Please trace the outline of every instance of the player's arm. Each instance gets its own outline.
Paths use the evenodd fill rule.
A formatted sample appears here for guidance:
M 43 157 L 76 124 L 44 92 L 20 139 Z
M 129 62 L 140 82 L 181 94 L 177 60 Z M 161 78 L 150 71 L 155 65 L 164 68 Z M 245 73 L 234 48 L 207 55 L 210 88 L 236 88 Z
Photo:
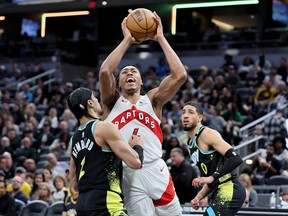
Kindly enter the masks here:
M 108 56 L 103 62 L 100 68 L 99 75 L 100 89 L 101 101 L 103 105 L 104 113 L 106 108 L 111 109 L 118 97 L 118 94 L 116 90 L 117 88 L 115 78 L 113 74 L 119 66 L 120 62 L 123 57 L 125 53 L 134 41 L 133 37 L 132 37 L 130 32 L 126 26 L 126 21 L 127 19 L 126 16 L 122 22 L 121 26 L 124 38 L 123 39 L 119 44 Z
M 69 173 L 71 181 L 71 186 L 75 189 L 73 190 L 78 191 L 76 172 L 76 168 L 74 160 L 72 156 L 70 154 L 70 158 Z
M 197 194 L 195 198 L 191 200 L 191 204 L 193 208 L 197 210 L 198 209 L 200 205 L 200 201 L 207 196 L 208 196 L 211 191 L 209 187 L 208 187 L 206 183 Z
M 157 25 L 158 23 L 157 33 L 153 38 L 153 40 L 158 41 L 158 42 L 162 49 L 169 65 L 170 70 L 171 74 L 166 77 L 160 84 L 158 88 L 150 93 L 148 95 L 151 101 L 155 104 L 161 107 L 167 102 L 172 99 L 172 97 L 176 94 L 179 89 L 185 82 L 187 78 L 187 73 L 181 61 L 164 36 L 163 32 L 163 28 L 160 17 L 154 12 L 156 19 Z
M 101 122 L 101 124 L 99 124 L 100 122 L 95 126 L 99 128 L 96 130 L 101 132 L 101 137 L 100 137 L 95 134 L 96 139 L 97 142 L 108 145 L 116 155 L 126 163 L 130 168 L 137 169 L 141 167 L 143 160 L 143 142 L 141 138 L 135 135 L 132 136 L 132 131 L 131 133 L 131 137 L 129 141 L 129 144 L 125 143 L 121 136 L 120 132 L 115 125 L 109 122 Z
M 213 148 L 228 159 L 225 161 L 223 166 L 221 166 L 219 170 L 215 171 L 212 175 L 214 179 L 214 181 L 217 180 L 226 174 L 229 173 L 238 167 L 243 161 L 239 154 L 233 149 L 231 145 L 226 142 L 221 136 L 220 133 L 215 130 L 206 127 L 202 133 L 201 140 L 208 144 L 208 145 L 213 147 Z

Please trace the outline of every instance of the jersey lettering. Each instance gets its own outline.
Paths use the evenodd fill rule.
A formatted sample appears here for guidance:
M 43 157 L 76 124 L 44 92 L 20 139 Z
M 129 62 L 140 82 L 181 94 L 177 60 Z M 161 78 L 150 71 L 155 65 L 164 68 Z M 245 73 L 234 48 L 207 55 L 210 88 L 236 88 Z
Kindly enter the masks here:
M 155 127 L 155 121 L 153 117 L 152 117 L 147 113 L 143 111 L 139 110 L 134 106 L 132 108 L 127 110 L 116 117 L 112 122 L 120 129 L 124 126 L 131 121 L 135 119 L 137 120 L 151 129 L 154 129 Z
M 94 144 L 94 142 L 89 139 L 83 139 L 85 140 L 80 140 L 80 142 L 77 142 L 73 148 L 72 154 L 76 159 L 78 154 L 81 150 L 86 149 L 90 151 L 93 148 Z
M 199 160 L 199 149 L 196 149 L 191 155 L 191 157 L 192 161 L 196 164 Z
M 85 171 L 83 170 L 85 163 L 85 161 L 86 157 L 84 157 L 81 162 L 81 170 L 79 176 L 79 181 L 81 178 L 85 173 Z
M 203 172 L 207 175 L 208 171 L 207 167 L 205 163 L 201 163 L 200 166 Z

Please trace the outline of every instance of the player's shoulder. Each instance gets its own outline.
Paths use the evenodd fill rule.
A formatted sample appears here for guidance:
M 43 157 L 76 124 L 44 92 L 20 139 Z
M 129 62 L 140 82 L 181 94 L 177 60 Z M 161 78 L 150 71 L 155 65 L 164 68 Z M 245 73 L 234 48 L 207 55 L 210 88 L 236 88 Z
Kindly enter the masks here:
M 102 129 L 106 128 L 110 128 L 116 126 L 114 124 L 108 121 L 100 121 L 97 123 L 97 127 Z
M 221 134 L 216 130 L 206 126 L 204 127 L 203 128 L 202 134 L 205 136 L 216 136 Z

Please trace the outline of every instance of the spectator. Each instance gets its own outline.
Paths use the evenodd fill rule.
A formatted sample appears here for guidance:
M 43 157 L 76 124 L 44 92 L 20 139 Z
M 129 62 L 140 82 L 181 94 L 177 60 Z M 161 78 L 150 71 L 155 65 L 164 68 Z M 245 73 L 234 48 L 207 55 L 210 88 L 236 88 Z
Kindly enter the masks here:
M 206 110 L 208 111 L 203 113 L 203 119 L 202 121 L 203 125 L 207 126 L 219 132 L 222 136 L 226 134 L 226 129 L 227 123 L 225 119 L 220 115 L 218 110 L 216 110 L 214 106 L 210 106 L 208 110 Z
M 222 94 L 223 89 L 226 88 L 227 88 L 227 84 L 225 83 L 225 79 L 223 75 L 222 74 L 218 74 L 215 78 L 215 80 L 214 89 L 218 91 L 217 92 L 220 94 L 218 95 Z
M 265 82 L 264 80 L 263 86 L 258 89 L 254 98 L 254 102 L 256 103 L 260 103 L 265 104 L 272 101 L 274 98 L 276 94 L 276 90 L 272 87 L 272 81 L 270 80 L 266 80 Z
M 11 184 L 12 182 L 12 187 L 11 196 L 15 199 L 16 199 L 23 201 L 26 205 L 27 203 L 27 198 L 21 189 L 23 183 L 23 179 L 19 176 L 16 176 L 12 179 Z
M 10 129 L 14 129 L 18 135 L 19 133 L 20 135 L 20 131 L 19 126 L 18 126 L 14 123 L 13 118 L 10 114 L 5 120 L 5 122 L 4 126 L 2 130 L 2 136 L 4 136 Z
M 33 130 L 29 128 L 29 126 L 31 123 L 30 121 L 27 125 L 26 123 L 26 128 L 23 132 L 23 138 L 26 137 L 28 137 L 32 142 L 32 147 L 36 149 L 37 149 L 38 143 L 37 145 L 37 140 L 34 136 Z
M 258 195 L 255 189 L 253 188 L 252 183 L 250 177 L 247 173 L 241 173 L 239 177 L 241 183 L 242 183 L 246 190 L 248 190 L 249 194 L 249 196 L 248 203 L 245 204 L 250 204 L 246 207 L 256 207 L 257 205 L 258 199 Z
M 243 126 L 244 120 L 244 119 L 241 113 L 239 112 L 237 107 L 235 103 L 234 102 L 230 102 L 227 106 L 227 110 L 226 108 L 221 114 L 226 121 L 227 121 L 229 129 L 226 129 L 226 132 L 230 131 L 231 136 L 233 140 L 232 142 L 234 145 L 238 145 L 241 139 L 241 138 L 239 135 L 239 131 L 241 126 Z
M 236 67 L 233 65 L 229 65 L 228 67 L 228 71 L 227 71 L 228 73 L 225 78 L 225 81 L 227 85 L 230 89 L 235 89 L 240 86 L 241 82 L 241 79 L 237 72 Z
M 6 180 L 4 171 L 1 169 L 0 170 L 0 181 L 5 181 Z
M 196 81 L 195 85 L 197 86 L 195 87 L 199 87 L 200 84 L 203 83 L 204 79 L 208 76 L 210 76 L 210 72 L 207 66 L 206 65 L 202 65 L 201 67 L 200 65 L 199 72 L 199 73 L 196 80 L 194 81 Z
M 53 203 L 52 200 L 51 192 L 49 184 L 45 182 L 43 182 L 39 184 L 39 193 L 38 200 L 41 200 L 47 202 L 50 206 Z
M 15 171 L 15 175 L 14 177 L 18 176 L 19 177 L 22 179 L 21 184 L 21 190 L 25 195 L 28 201 L 30 199 L 31 187 L 25 180 L 26 178 L 26 172 L 25 168 L 21 167 L 16 167 Z M 8 192 L 12 192 L 13 190 L 13 186 L 11 183 L 7 185 L 7 190 Z M 18 177 L 17 179 L 19 179 Z
M 281 173 L 286 170 L 288 170 L 288 151 L 286 146 L 286 142 L 284 137 L 276 137 L 273 139 L 273 143 L 275 150 L 275 158 L 278 159 L 281 163 Z
M 280 80 L 282 81 L 278 81 L 278 88 L 276 94 L 276 96 L 270 104 L 270 107 L 280 107 L 287 104 L 288 100 L 288 89 L 284 81 Z
M 172 109 L 167 113 L 167 117 L 168 121 L 171 121 L 172 125 L 176 125 L 179 121 L 181 118 L 182 111 L 178 102 L 179 101 L 171 101 Z
M 249 202 L 250 198 L 250 192 L 246 187 L 245 189 L 246 195 L 245 199 L 241 208 L 244 208 L 251 207 Z
M 34 180 L 34 173 L 28 172 L 26 172 L 26 176 L 25 181 L 30 185 L 31 189 L 33 188 Z M 31 192 L 30 194 L 30 200 L 31 198 Z
M 50 152 L 56 154 L 54 155 L 58 158 L 62 156 L 67 154 L 68 144 L 69 144 L 70 136 L 68 131 L 66 132 L 62 131 L 64 132 L 60 132 L 56 139 L 54 139 L 54 140 L 50 147 Z
M 231 64 L 232 65 L 236 68 L 236 64 L 233 60 L 233 56 L 229 54 L 225 54 L 224 57 L 225 62 L 223 64 L 221 67 L 221 68 L 224 72 L 224 73 L 228 72 L 228 68 Z
M 170 171 L 172 179 L 173 179 L 175 189 L 178 197 L 181 204 L 186 204 L 184 203 L 189 202 L 197 195 L 198 189 L 192 186 L 192 180 L 198 176 L 196 171 L 186 159 L 185 159 L 183 150 L 181 148 L 177 147 L 171 150 L 171 158 L 172 166 Z
M 258 67 L 253 67 L 250 72 L 247 73 L 246 77 L 245 81 L 246 79 L 246 85 L 247 87 L 251 87 L 253 89 L 258 88 L 262 83 L 264 79 L 264 75 L 263 73 L 258 71 L 257 68 Z
M 69 109 L 65 109 L 61 117 L 62 122 L 63 121 L 66 121 L 68 125 L 68 131 L 71 136 L 77 127 L 77 120 Z
M 214 82 L 211 76 L 207 76 L 202 83 L 198 86 L 197 91 L 197 97 L 200 102 L 208 102 L 210 98 L 210 96 L 214 87 Z
M 220 98 L 220 101 L 224 103 L 226 105 L 230 102 L 232 102 L 232 95 L 231 91 L 228 87 L 224 87 L 222 90 L 222 93 L 219 98 Z
M 37 105 L 46 105 L 48 104 L 48 100 L 47 95 L 44 94 L 46 93 L 44 93 L 42 88 L 39 85 L 36 90 L 36 92 L 34 96 L 34 100 L 33 100 L 36 106 Z
M 44 182 L 44 173 L 43 175 L 42 171 L 38 171 L 34 176 L 34 180 L 32 188 L 30 195 L 30 200 L 33 200 L 38 199 L 39 195 L 39 184 L 43 182 Z
M 16 207 L 14 198 L 8 193 L 7 193 L 6 189 L 6 185 L 5 181 L 1 180 L 0 181 L 0 215 L 9 216 L 15 216 L 16 214 Z
M 169 68 L 169 66 L 166 61 L 165 58 L 161 57 L 158 60 L 158 64 L 156 70 L 158 77 L 162 78 L 161 79 L 165 76 L 166 76 L 167 71 L 171 70 Z
M 9 152 L 5 152 L 1 155 L 6 159 L 6 163 L 4 169 L 4 170 L 6 174 L 6 179 L 12 179 L 10 178 L 14 177 L 15 171 L 15 163 L 13 163 L 13 159 L 11 153 Z
M 28 137 L 24 137 L 21 141 L 21 148 L 17 150 L 15 156 L 15 157 L 17 161 L 19 157 L 24 156 L 27 158 L 30 158 L 34 160 L 35 161 L 37 161 L 37 151 L 36 149 L 32 147 L 32 142 L 30 138 Z
M 253 159 L 252 168 L 252 169 L 256 171 L 256 177 L 259 183 L 262 184 L 269 184 L 269 180 L 271 176 L 278 175 L 280 174 L 281 164 L 275 157 L 275 149 L 273 145 L 271 144 L 269 144 L 266 149 L 266 157 L 260 156 L 262 155 L 258 155 Z
M 180 147 L 180 144 L 178 138 L 173 136 L 174 137 L 172 137 L 168 140 L 167 145 L 165 149 L 164 161 L 166 161 L 166 163 L 170 163 L 167 161 L 170 157 L 170 154 L 172 149 L 176 147 Z
M 187 79 L 184 85 L 184 89 L 183 89 L 181 98 L 180 98 L 179 102 L 181 106 L 185 104 L 187 102 L 193 99 L 197 93 L 197 89 L 195 87 L 195 82 L 193 78 L 189 75 L 188 75 Z
M 10 128 L 12 129 L 9 129 L 5 135 L 6 136 L 8 137 L 10 141 L 10 145 L 12 148 L 15 153 L 19 147 L 20 148 L 21 145 L 19 144 L 21 143 L 20 140 L 21 140 L 20 135 L 19 136 L 14 128 Z
M 37 121 L 37 122 L 41 122 L 40 121 L 42 117 L 38 112 L 37 114 L 37 108 L 35 104 L 33 103 L 29 103 L 25 109 L 24 114 L 26 115 L 24 116 L 27 121 L 30 117 L 34 117 Z
M 287 135 L 286 123 L 285 114 L 284 110 L 280 109 L 276 109 L 276 114 L 271 117 L 273 118 L 266 119 L 263 123 L 263 131 L 265 135 L 266 137 L 267 135 L 267 141 L 269 142 L 273 142 L 273 139 L 276 137 L 286 137 Z
M 24 113 L 22 109 L 20 104 L 16 103 L 13 103 L 12 107 L 11 112 L 10 112 L 15 124 L 21 127 L 22 127 L 25 121 Z M 11 104 L 10 105 L 11 107 Z
M 35 173 L 36 169 L 36 165 L 35 160 L 31 159 L 32 158 L 27 158 L 24 162 L 24 168 L 25 168 L 27 172 Z
M 5 176 L 6 176 L 6 172 L 5 174 L 4 170 L 5 172 L 4 168 L 5 170 L 6 162 L 6 158 L 2 155 L 0 155 L 0 170 L 4 172 Z
M 286 83 L 288 83 L 287 77 L 288 73 L 287 63 L 287 59 L 285 57 L 281 57 L 279 64 L 279 67 L 277 69 L 277 74 L 281 76 L 283 81 Z
M 89 73 L 88 71 L 86 75 L 86 79 L 83 83 L 82 86 L 87 88 L 91 90 L 92 91 L 96 91 L 97 89 L 97 81 L 94 75 L 94 72 L 93 71 L 89 71 Z M 70 94 L 72 92 L 71 90 Z
M 74 191 L 76 190 L 72 187 L 70 187 L 70 195 L 68 195 L 65 199 L 63 207 L 62 216 L 75 216 L 77 215 L 76 208 L 76 204 L 79 193 L 78 191 Z
M 30 85 L 29 84 L 25 84 L 21 86 L 22 91 L 21 89 L 20 93 L 20 97 L 24 99 L 25 98 L 27 98 L 29 102 L 29 103 L 33 102 L 33 93 L 30 88 Z
M 37 139 L 37 145 L 38 143 L 37 149 L 39 149 L 44 146 L 50 146 L 54 140 L 55 138 L 55 137 L 50 131 L 50 123 L 47 119 L 43 124 L 43 128 L 39 129 L 42 131 L 38 134 Z
M 279 86 L 278 88 L 279 84 L 279 81 L 283 80 L 281 79 L 283 78 L 279 75 L 277 75 L 277 71 L 275 67 L 272 67 L 268 75 L 265 76 L 264 81 L 265 82 L 270 80 L 272 84 L 272 88 L 276 90 L 276 94 L 278 92 Z
M 269 73 L 272 66 L 272 62 L 271 64 L 270 60 L 267 59 L 264 53 L 262 53 L 258 56 L 260 57 L 255 61 L 255 66 L 257 66 L 258 71 L 262 71 L 265 75 L 269 74 Z
M 68 194 L 68 188 L 66 186 L 66 180 L 64 176 L 60 175 L 56 175 L 53 180 L 53 184 L 55 189 L 56 190 L 52 191 L 52 199 L 54 202 L 57 201 L 64 201 Z
M 49 153 L 47 156 L 47 159 L 52 168 L 52 171 L 54 175 L 63 174 L 64 174 L 67 169 L 69 169 L 69 166 L 67 162 L 62 161 L 58 161 L 57 157 L 53 153 Z
M 283 209 L 288 209 L 288 188 L 286 187 L 284 188 L 283 188 L 280 194 L 280 208 Z
M 252 58 L 250 56 L 246 56 L 243 60 L 242 64 L 239 67 L 238 71 L 239 75 L 241 78 L 241 80 L 246 80 L 246 75 L 251 72 L 254 66 L 254 62 Z
M 44 176 L 44 182 L 47 182 L 49 184 L 50 188 L 51 191 L 55 190 L 53 183 L 53 178 L 54 174 L 52 170 L 52 166 L 49 164 L 48 164 L 43 168 L 42 172 Z
M 8 137 L 4 136 L 1 138 L 0 147 L 0 155 L 4 153 L 4 152 L 8 152 L 12 155 L 14 155 L 14 151 L 10 144 L 10 141 Z

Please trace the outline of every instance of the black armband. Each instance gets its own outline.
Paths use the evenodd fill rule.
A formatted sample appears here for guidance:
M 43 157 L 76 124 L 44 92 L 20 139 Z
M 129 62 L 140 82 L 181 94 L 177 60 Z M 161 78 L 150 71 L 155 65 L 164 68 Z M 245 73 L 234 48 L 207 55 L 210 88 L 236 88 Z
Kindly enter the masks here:
M 133 148 L 138 154 L 139 156 L 140 162 L 141 160 L 141 166 L 143 164 L 144 154 L 143 155 L 143 150 L 142 146 L 138 145 L 134 145 Z
M 229 173 L 238 167 L 243 161 L 242 159 L 236 151 L 232 148 L 230 148 L 225 154 L 225 156 L 227 159 L 221 167 L 210 176 L 213 176 L 215 181 L 216 180 L 217 180 L 228 173 Z

